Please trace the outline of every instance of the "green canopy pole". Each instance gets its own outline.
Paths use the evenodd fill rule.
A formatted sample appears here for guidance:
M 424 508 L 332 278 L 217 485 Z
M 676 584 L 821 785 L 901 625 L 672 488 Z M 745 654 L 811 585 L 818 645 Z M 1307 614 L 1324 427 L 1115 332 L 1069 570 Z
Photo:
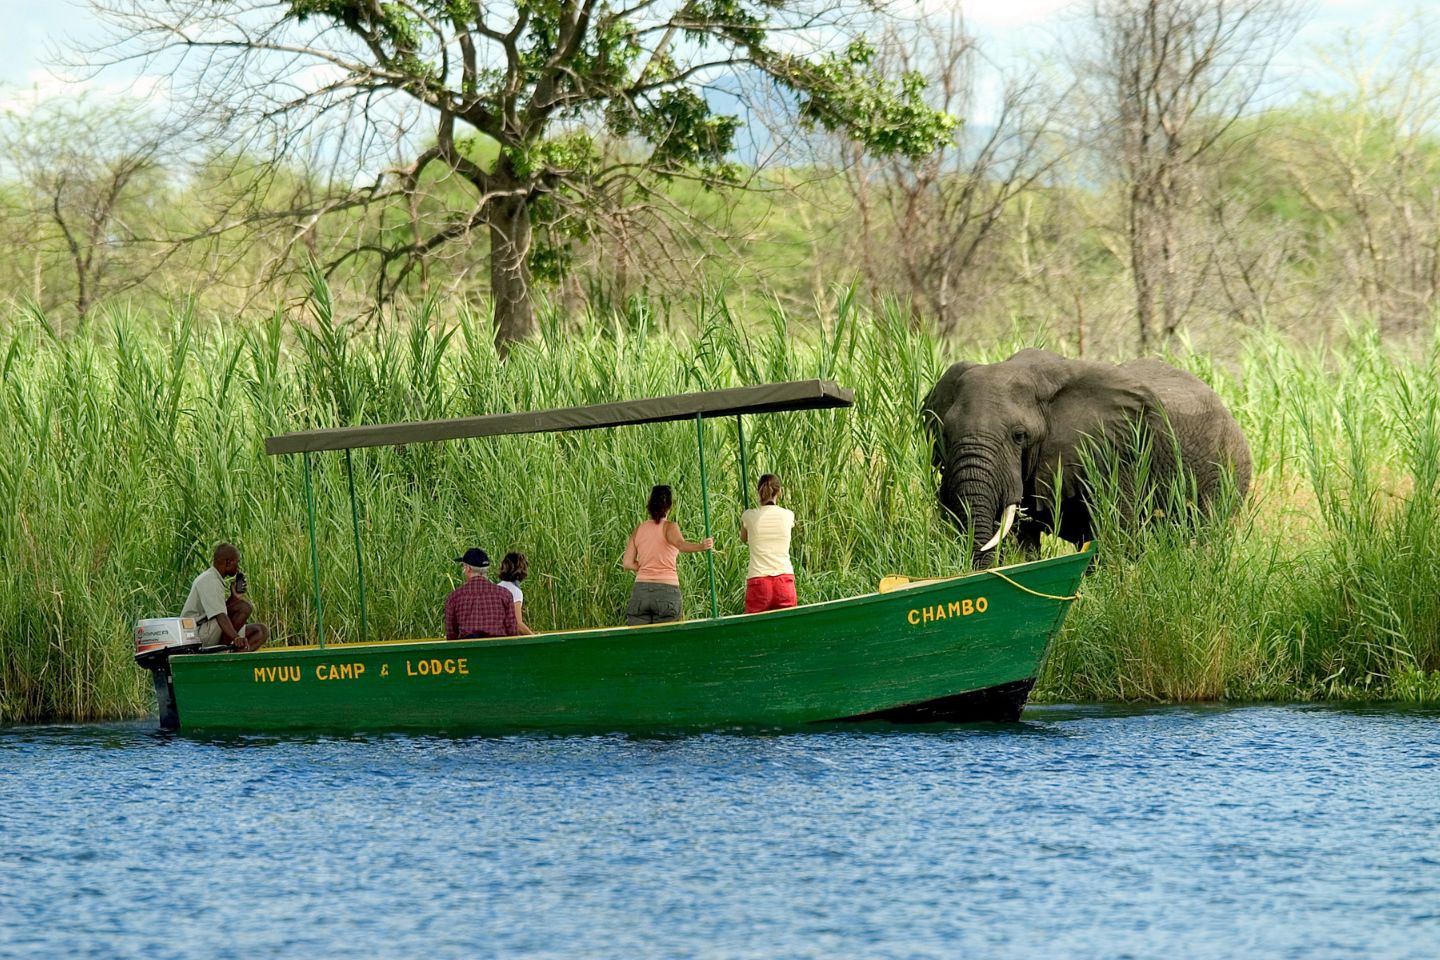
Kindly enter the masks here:
M 704 415 L 697 413 L 695 418 L 696 426 L 702 501 L 706 537 L 712 536 L 708 496 L 708 489 L 705 462 L 702 424 Z M 718 603 L 715 585 L 713 551 L 706 552 L 712 618 L 718 617 Z
M 314 580 L 319 646 L 323 648 L 325 641 L 321 592 L 320 572 L 316 536 L 316 520 L 314 496 L 310 465 L 310 453 L 304 452 L 304 474 L 307 505 L 309 537 Z
M 366 593 L 356 493 L 353 475 L 351 451 L 348 447 L 345 451 L 346 470 L 352 514 L 352 525 L 354 536 L 359 595 L 361 642 L 368 640 Z
M 747 469 L 747 459 L 742 420 L 742 416 L 737 414 L 736 419 L 739 453 L 740 474 L 742 491 L 742 509 L 749 509 L 748 495 L 749 491 Z

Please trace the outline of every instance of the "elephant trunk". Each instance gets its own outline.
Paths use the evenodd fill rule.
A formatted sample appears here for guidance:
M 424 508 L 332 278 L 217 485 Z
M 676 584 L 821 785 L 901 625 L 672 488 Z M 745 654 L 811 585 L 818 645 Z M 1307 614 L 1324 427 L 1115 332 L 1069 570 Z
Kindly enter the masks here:
M 971 534 L 974 565 L 978 568 L 986 568 L 993 562 L 995 550 L 1007 534 L 1014 519 L 1016 498 L 1006 496 L 1000 481 L 1006 474 L 997 451 L 988 449 L 988 444 L 970 443 L 960 450 L 948 466 L 941 491 L 941 500 L 962 530 L 967 530 Z
M 988 566 L 994 549 L 981 549 L 982 545 L 990 543 L 998 531 L 997 523 L 999 507 L 997 491 L 988 485 L 972 481 L 955 485 L 946 499 L 946 505 L 960 527 L 970 533 L 975 565 L 979 567 Z

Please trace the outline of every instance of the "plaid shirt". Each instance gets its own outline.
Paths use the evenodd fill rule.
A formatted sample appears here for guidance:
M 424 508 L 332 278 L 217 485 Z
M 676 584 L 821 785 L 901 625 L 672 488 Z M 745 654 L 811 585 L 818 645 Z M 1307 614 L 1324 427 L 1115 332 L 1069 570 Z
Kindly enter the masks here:
M 513 636 L 518 634 L 513 597 L 509 591 L 483 576 L 476 576 L 455 589 L 446 600 L 444 614 L 446 639 L 453 640 L 473 635 L 493 637 Z

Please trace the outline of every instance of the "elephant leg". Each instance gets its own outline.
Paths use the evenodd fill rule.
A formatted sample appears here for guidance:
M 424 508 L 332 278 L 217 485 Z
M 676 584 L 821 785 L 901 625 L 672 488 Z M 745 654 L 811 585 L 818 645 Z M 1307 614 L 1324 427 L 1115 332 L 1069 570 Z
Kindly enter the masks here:
M 1090 513 L 1083 499 L 1077 497 L 1065 499 L 1061 505 L 1059 523 L 1056 533 L 1059 538 L 1071 543 L 1078 549 L 1086 542 L 1092 539 L 1093 535 Z
M 1041 524 L 1032 522 L 1023 522 L 1016 525 L 1015 534 L 1024 558 L 1028 561 L 1039 559 L 1041 538 L 1044 528 Z

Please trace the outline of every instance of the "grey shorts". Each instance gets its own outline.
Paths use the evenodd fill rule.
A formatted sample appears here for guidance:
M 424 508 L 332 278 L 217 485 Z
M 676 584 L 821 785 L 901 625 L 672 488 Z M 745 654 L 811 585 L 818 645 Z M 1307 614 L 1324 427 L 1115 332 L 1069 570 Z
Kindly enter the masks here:
M 635 625 L 679 620 L 683 617 L 681 593 L 679 586 L 669 584 L 637 581 L 633 587 L 627 610 L 627 625 Z
M 210 618 L 197 627 L 197 638 L 202 646 L 211 646 L 226 643 L 217 618 Z

